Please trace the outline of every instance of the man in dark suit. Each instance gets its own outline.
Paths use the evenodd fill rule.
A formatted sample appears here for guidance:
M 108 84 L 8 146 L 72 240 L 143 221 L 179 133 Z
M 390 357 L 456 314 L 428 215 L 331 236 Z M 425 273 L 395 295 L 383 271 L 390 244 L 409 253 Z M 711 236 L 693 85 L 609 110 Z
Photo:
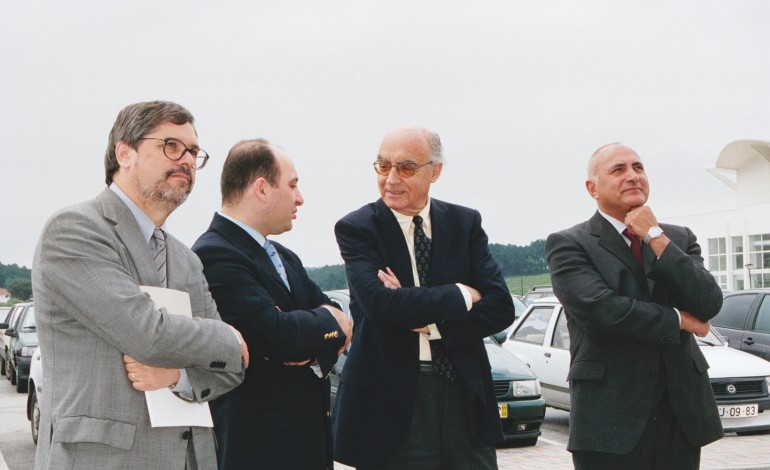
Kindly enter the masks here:
M 481 227 L 481 216 L 477 211 L 429 198 L 429 186 L 439 178 L 444 163 L 440 136 L 423 128 L 403 128 L 386 135 L 374 165 L 382 198 L 347 215 L 334 227 L 345 265 L 350 291 L 355 334 L 340 383 L 332 424 L 335 438 L 335 460 L 360 468 L 419 469 L 497 468 L 494 444 L 503 439 L 490 368 L 482 338 L 510 326 L 515 314 L 512 301 L 499 267 L 489 252 L 487 236 Z
M 639 155 L 625 145 L 615 143 L 599 148 L 589 160 L 586 188 L 598 205 L 598 212 L 588 221 L 547 237 L 546 253 L 555 293 L 565 308 L 570 336 L 571 364 L 569 374 L 571 403 L 569 447 L 576 469 L 698 469 L 701 447 L 720 438 L 723 434 L 707 372 L 708 365 L 692 335 L 705 336 L 709 328 L 708 320 L 719 311 L 722 301 L 721 291 L 712 275 L 705 269 L 695 235 L 688 228 L 658 223 L 651 209 L 645 205 L 649 192 L 647 176 Z
M 220 469 L 328 469 L 333 467 L 329 418 L 329 390 L 328 372 L 347 345 L 352 334 L 350 322 L 344 313 L 331 305 L 331 301 L 308 276 L 298 256 L 281 245 L 264 237 L 290 231 L 298 207 L 304 202 L 297 185 L 298 179 L 294 166 L 286 154 L 263 139 L 240 141 L 229 151 L 221 176 L 222 208 L 214 217 L 209 228 L 192 247 L 204 264 L 204 272 L 222 318 L 241 331 L 253 358 L 242 385 L 215 402 L 213 406 Z

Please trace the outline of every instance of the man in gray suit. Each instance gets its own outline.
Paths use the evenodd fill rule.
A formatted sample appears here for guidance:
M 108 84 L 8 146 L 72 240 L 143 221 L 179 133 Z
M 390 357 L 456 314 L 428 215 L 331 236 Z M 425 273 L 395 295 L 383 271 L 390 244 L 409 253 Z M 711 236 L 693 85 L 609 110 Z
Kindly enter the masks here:
M 569 374 L 571 401 L 569 449 L 576 469 L 673 470 L 698 469 L 701 447 L 720 438 L 723 433 L 707 371 L 708 365 L 693 336 L 705 336 L 709 329 L 708 321 L 718 312 L 722 303 L 721 291 L 712 275 L 704 268 L 700 248 L 693 233 L 685 227 L 658 223 L 653 211 L 646 204 L 649 192 L 647 175 L 639 155 L 627 146 L 616 143 L 599 148 L 589 160 L 586 188 L 597 203 L 598 211 L 588 221 L 549 236 L 546 242 L 546 252 L 555 294 L 563 304 L 568 320 L 571 360 Z
M 184 244 L 166 233 L 164 223 L 169 214 L 185 200 L 193 186 L 196 170 L 204 166 L 209 156 L 199 148 L 191 113 L 175 103 L 157 101 L 133 104 L 120 111 L 109 138 L 105 161 L 107 187 L 94 199 L 59 211 L 46 223 L 33 261 L 33 288 L 45 380 L 36 469 L 216 469 L 214 430 L 203 427 L 151 427 L 144 391 L 169 387 L 183 399 L 198 402 L 209 401 L 241 383 L 249 354 L 239 333 L 220 319 L 202 272 L 201 262 Z M 189 294 L 193 319 L 157 309 L 139 286 L 169 287 Z

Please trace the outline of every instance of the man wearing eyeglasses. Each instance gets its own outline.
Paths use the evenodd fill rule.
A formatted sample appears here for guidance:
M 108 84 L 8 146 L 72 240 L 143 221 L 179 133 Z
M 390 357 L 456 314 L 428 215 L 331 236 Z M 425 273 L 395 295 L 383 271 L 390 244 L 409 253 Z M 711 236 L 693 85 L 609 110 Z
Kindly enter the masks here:
M 363 469 L 497 469 L 494 444 L 503 438 L 490 368 L 482 338 L 507 328 L 516 315 L 501 270 L 489 252 L 487 236 L 481 226 L 481 217 L 478 211 L 430 198 L 430 185 L 438 180 L 443 167 L 443 153 L 439 135 L 424 128 L 403 128 L 386 134 L 374 164 L 381 198 L 343 217 L 334 228 L 345 265 L 356 329 L 340 384 L 332 420 L 336 460 Z
M 196 426 L 151 427 L 144 392 L 169 387 L 183 399 L 203 403 L 223 394 L 241 383 L 248 360 L 247 346 L 235 329 L 221 321 L 204 279 L 200 261 L 190 250 L 166 231 L 165 220 L 186 198 L 194 184 L 196 171 L 204 166 L 208 156 L 199 146 L 190 111 L 175 103 L 156 101 L 129 105 L 120 112 L 110 134 L 105 161 L 107 187 L 94 199 L 59 211 L 49 219 L 40 238 L 33 262 L 33 287 L 45 385 L 40 408 L 42 413 L 35 469 L 84 468 L 115 469 L 208 469 L 216 467 L 214 430 Z M 168 313 L 165 308 L 158 309 L 139 286 L 165 287 L 188 293 L 193 318 Z

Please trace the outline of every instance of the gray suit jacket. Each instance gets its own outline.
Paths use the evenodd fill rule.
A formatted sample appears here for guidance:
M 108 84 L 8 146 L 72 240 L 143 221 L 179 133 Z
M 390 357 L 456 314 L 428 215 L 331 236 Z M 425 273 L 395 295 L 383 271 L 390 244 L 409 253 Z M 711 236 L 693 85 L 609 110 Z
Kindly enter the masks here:
M 693 233 L 687 228 L 664 224 L 660 224 L 671 242 L 658 260 L 646 244 L 643 248 L 644 270 L 638 265 L 625 241 L 612 225 L 597 212 L 590 220 L 558 233 L 551 234 L 546 241 L 546 253 L 555 294 L 563 304 L 568 320 L 571 360 L 569 375 L 571 399 L 569 450 L 590 451 L 623 454 L 632 450 L 642 435 L 659 391 L 665 389 L 677 422 L 692 445 L 700 447 L 720 438 L 723 434 L 707 371 L 708 365 L 692 334 L 681 331 L 673 307 L 686 311 L 706 322 L 719 311 L 722 303 L 721 291 L 712 275 L 704 268 L 699 246 Z
M 215 445 L 212 428 L 181 427 L 151 428 L 144 393 L 134 390 L 126 376 L 122 355 L 127 354 L 148 365 L 186 369 L 197 401 L 208 401 L 239 385 L 243 377 L 240 347 L 230 327 L 221 321 L 203 276 L 201 263 L 189 249 L 172 236 L 168 240 L 168 288 L 189 292 L 194 319 L 190 319 L 156 310 L 148 296 L 139 291 L 138 285 L 159 286 L 160 280 L 154 262 L 134 216 L 122 201 L 108 188 L 95 199 L 60 211 L 49 220 L 42 233 L 33 262 L 33 287 L 44 377 L 41 405 L 42 414 L 35 469 L 153 469 L 216 468 Z

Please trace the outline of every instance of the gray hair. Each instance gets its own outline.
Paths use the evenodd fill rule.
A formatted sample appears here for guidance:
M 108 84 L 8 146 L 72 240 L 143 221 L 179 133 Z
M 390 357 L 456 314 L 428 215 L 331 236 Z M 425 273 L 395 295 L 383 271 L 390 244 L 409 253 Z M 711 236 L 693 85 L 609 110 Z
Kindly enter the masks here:
M 598 178 L 598 169 L 599 157 L 602 152 L 607 148 L 613 146 L 624 146 L 624 144 L 617 142 L 611 142 L 613 143 L 606 144 L 596 149 L 589 159 L 587 167 L 587 179 L 595 183 L 597 182 Z
M 444 163 L 443 146 L 441 142 L 439 134 L 435 132 L 426 129 L 428 136 L 428 142 L 430 147 L 431 157 L 431 161 L 437 163 Z
M 107 186 L 111 184 L 115 173 L 120 170 L 115 151 L 116 146 L 119 141 L 123 141 L 133 148 L 137 146 L 141 138 L 163 123 L 170 122 L 177 125 L 182 125 L 187 123 L 194 124 L 194 119 L 191 113 L 181 105 L 166 101 L 152 101 L 137 103 L 127 106 L 119 112 L 110 134 L 104 160 Z

